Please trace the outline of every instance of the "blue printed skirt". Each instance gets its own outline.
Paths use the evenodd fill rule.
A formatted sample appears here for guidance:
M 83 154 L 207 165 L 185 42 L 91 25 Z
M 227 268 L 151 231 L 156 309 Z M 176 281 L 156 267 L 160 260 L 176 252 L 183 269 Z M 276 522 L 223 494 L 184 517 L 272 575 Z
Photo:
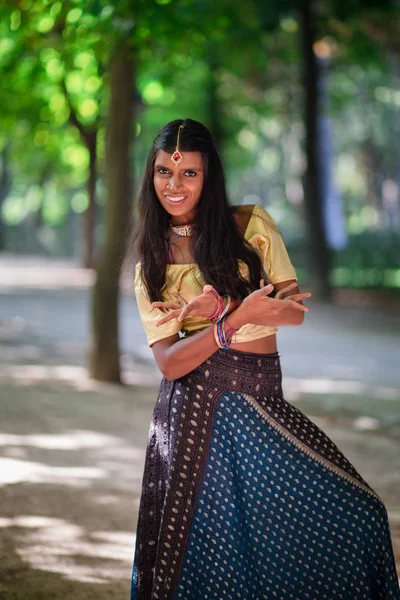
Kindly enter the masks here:
M 386 509 L 380 498 L 362 478 L 331 439 L 300 411 L 283 399 L 279 356 L 220 350 L 184 378 L 173 382 L 163 379 L 153 416 L 148 444 L 138 525 L 131 594 L 131 600 L 316 600 L 325 599 L 362 600 L 400 600 L 400 595 Z

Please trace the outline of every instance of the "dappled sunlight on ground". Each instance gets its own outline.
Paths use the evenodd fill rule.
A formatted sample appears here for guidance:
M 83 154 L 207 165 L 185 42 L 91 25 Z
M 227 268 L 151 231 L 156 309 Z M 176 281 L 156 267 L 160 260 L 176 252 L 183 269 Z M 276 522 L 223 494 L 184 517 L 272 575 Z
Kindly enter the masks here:
M 71 385 L 60 387 L 54 379 L 29 386 L 7 379 L 2 386 L 2 420 L 0 426 L 0 597 L 37 600 L 54 598 L 111 599 L 128 598 L 134 546 L 134 539 L 146 441 L 156 390 L 138 392 L 139 388 L 100 384 L 96 390 L 77 390 Z M 18 596 L 20 581 L 24 582 L 24 594 Z
M 26 435 L 4 434 L 0 433 L 0 446 L 10 445 L 29 446 L 34 446 L 45 449 L 76 450 L 83 448 L 92 448 L 110 446 L 118 442 L 118 438 L 106 435 L 98 432 L 88 431 L 68 431 L 58 434 L 30 434 Z
M 23 515 L 13 518 L 0 518 L 0 528 L 15 528 L 16 550 L 17 554 L 32 568 L 59 573 L 69 580 L 103 583 L 126 576 L 127 570 L 132 563 L 135 536 L 132 532 L 118 531 L 95 531 L 88 534 L 83 527 L 78 526 L 66 520 L 32 515 Z M 79 557 L 79 565 L 76 558 Z
M 378 419 L 375 419 L 367 416 L 363 416 L 358 418 L 354 419 L 354 428 L 360 430 L 371 431 L 378 430 L 380 427 L 380 423 Z
M 75 372 L 62 369 L 53 371 L 54 379 L 32 380 L 28 386 L 24 377 L 33 373 L 20 367 L 21 380 L 4 375 L 1 383 L 0 466 L 0 598 L 36 599 L 71 598 L 84 600 L 106 598 L 128 598 L 134 546 L 134 540 L 145 449 L 151 414 L 156 396 L 156 389 L 98 383 L 88 389 L 76 387 Z M 18 590 L 20 581 L 24 581 L 24 592 L 20 597 Z
M 305 394 L 330 394 L 339 395 L 344 394 L 349 395 L 373 397 L 380 396 L 382 399 L 400 401 L 400 394 L 398 389 L 388 387 L 376 386 L 372 386 L 361 381 L 342 380 L 326 378 L 305 378 L 301 379 L 297 378 L 285 377 L 284 382 L 287 396 L 290 396 L 292 400 Z
M 91 379 L 86 368 L 72 365 L 30 365 L 8 364 L 0 366 L 0 379 L 6 379 L 20 384 L 29 386 L 39 382 L 48 382 L 55 381 L 68 384 L 76 390 L 87 391 L 111 391 L 116 388 L 111 384 L 104 383 Z M 143 367 L 141 371 L 128 371 L 123 373 L 124 382 L 130 385 L 149 387 L 153 387 L 161 378 L 159 374 L 154 367 Z
M 63 483 L 67 485 L 85 486 L 90 485 L 90 480 L 104 478 L 106 474 L 103 470 L 97 468 L 79 467 L 53 467 L 30 461 L 25 461 L 16 459 L 0 458 L 0 484 L 13 484 L 19 482 L 58 483 Z
M 115 477 L 120 485 L 128 486 L 141 476 L 141 471 L 134 467 L 138 462 L 141 466 L 143 455 L 143 448 L 134 447 L 122 438 L 105 434 L 100 432 L 80 430 L 72 430 L 53 434 L 44 433 L 30 434 L 0 433 L 0 485 L 22 482 L 57 484 L 80 487 L 91 487 L 94 481 Z M 38 461 L 39 456 L 42 460 Z
M 394 388 L 379 386 L 373 386 L 362 381 L 353 381 L 337 380 L 326 378 L 307 378 L 301 379 L 286 377 L 283 382 L 284 394 L 286 399 L 296 405 L 309 416 L 314 414 L 319 417 L 323 414 L 328 417 L 329 422 L 342 423 L 343 427 L 363 431 L 379 431 L 400 439 L 400 390 Z

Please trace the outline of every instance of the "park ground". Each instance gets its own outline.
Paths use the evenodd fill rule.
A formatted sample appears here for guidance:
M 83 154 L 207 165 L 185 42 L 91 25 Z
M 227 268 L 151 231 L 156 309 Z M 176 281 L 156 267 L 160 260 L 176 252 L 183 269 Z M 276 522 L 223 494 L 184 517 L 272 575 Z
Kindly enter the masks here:
M 146 344 L 128 277 L 121 306 L 121 332 L 124 387 L 89 380 L 85 367 L 88 353 L 90 289 L 94 274 L 77 268 L 70 262 L 0 255 L 0 600 L 128 600 L 130 577 L 145 446 L 150 418 L 160 378 Z M 309 301 L 310 312 L 302 328 L 282 328 L 279 336 L 286 398 L 313 419 L 334 440 L 387 505 L 396 560 L 400 567 L 400 391 L 399 346 L 400 319 L 398 307 L 390 303 L 372 307 L 349 306 L 347 302 L 329 306 Z

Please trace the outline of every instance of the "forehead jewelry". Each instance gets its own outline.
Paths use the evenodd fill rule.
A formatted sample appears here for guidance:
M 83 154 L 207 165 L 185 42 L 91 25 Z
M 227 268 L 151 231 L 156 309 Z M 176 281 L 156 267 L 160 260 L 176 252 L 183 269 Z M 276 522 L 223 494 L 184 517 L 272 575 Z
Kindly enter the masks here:
M 176 166 L 182 162 L 183 158 L 179 148 L 180 136 L 181 129 L 182 129 L 186 126 L 182 123 L 179 127 L 177 137 L 176 148 L 171 157 L 170 157 L 175 166 Z

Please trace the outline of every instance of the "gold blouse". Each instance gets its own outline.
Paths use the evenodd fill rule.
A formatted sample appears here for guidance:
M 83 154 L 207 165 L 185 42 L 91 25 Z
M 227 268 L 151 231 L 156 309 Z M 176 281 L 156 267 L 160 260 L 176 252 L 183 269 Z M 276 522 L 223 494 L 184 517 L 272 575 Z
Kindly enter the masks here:
M 244 236 L 258 251 L 262 258 L 265 270 L 272 284 L 290 280 L 297 280 L 296 272 L 291 263 L 281 236 L 272 217 L 259 205 L 255 205 L 246 229 Z M 149 347 L 156 342 L 180 332 L 187 336 L 199 332 L 212 324 L 209 320 L 196 316 L 188 317 L 182 323 L 174 319 L 156 328 L 156 323 L 165 314 L 159 309 L 153 308 L 147 296 L 140 274 L 140 263 L 136 264 L 135 291 L 139 313 L 145 330 Z M 165 299 L 176 300 L 170 294 L 177 291 L 187 302 L 201 294 L 204 281 L 196 263 L 190 264 L 167 264 Z M 246 324 L 240 328 L 236 335 L 235 343 L 245 342 L 275 334 L 278 328 L 262 325 Z M 247 266 L 243 265 L 242 273 L 246 272 Z

